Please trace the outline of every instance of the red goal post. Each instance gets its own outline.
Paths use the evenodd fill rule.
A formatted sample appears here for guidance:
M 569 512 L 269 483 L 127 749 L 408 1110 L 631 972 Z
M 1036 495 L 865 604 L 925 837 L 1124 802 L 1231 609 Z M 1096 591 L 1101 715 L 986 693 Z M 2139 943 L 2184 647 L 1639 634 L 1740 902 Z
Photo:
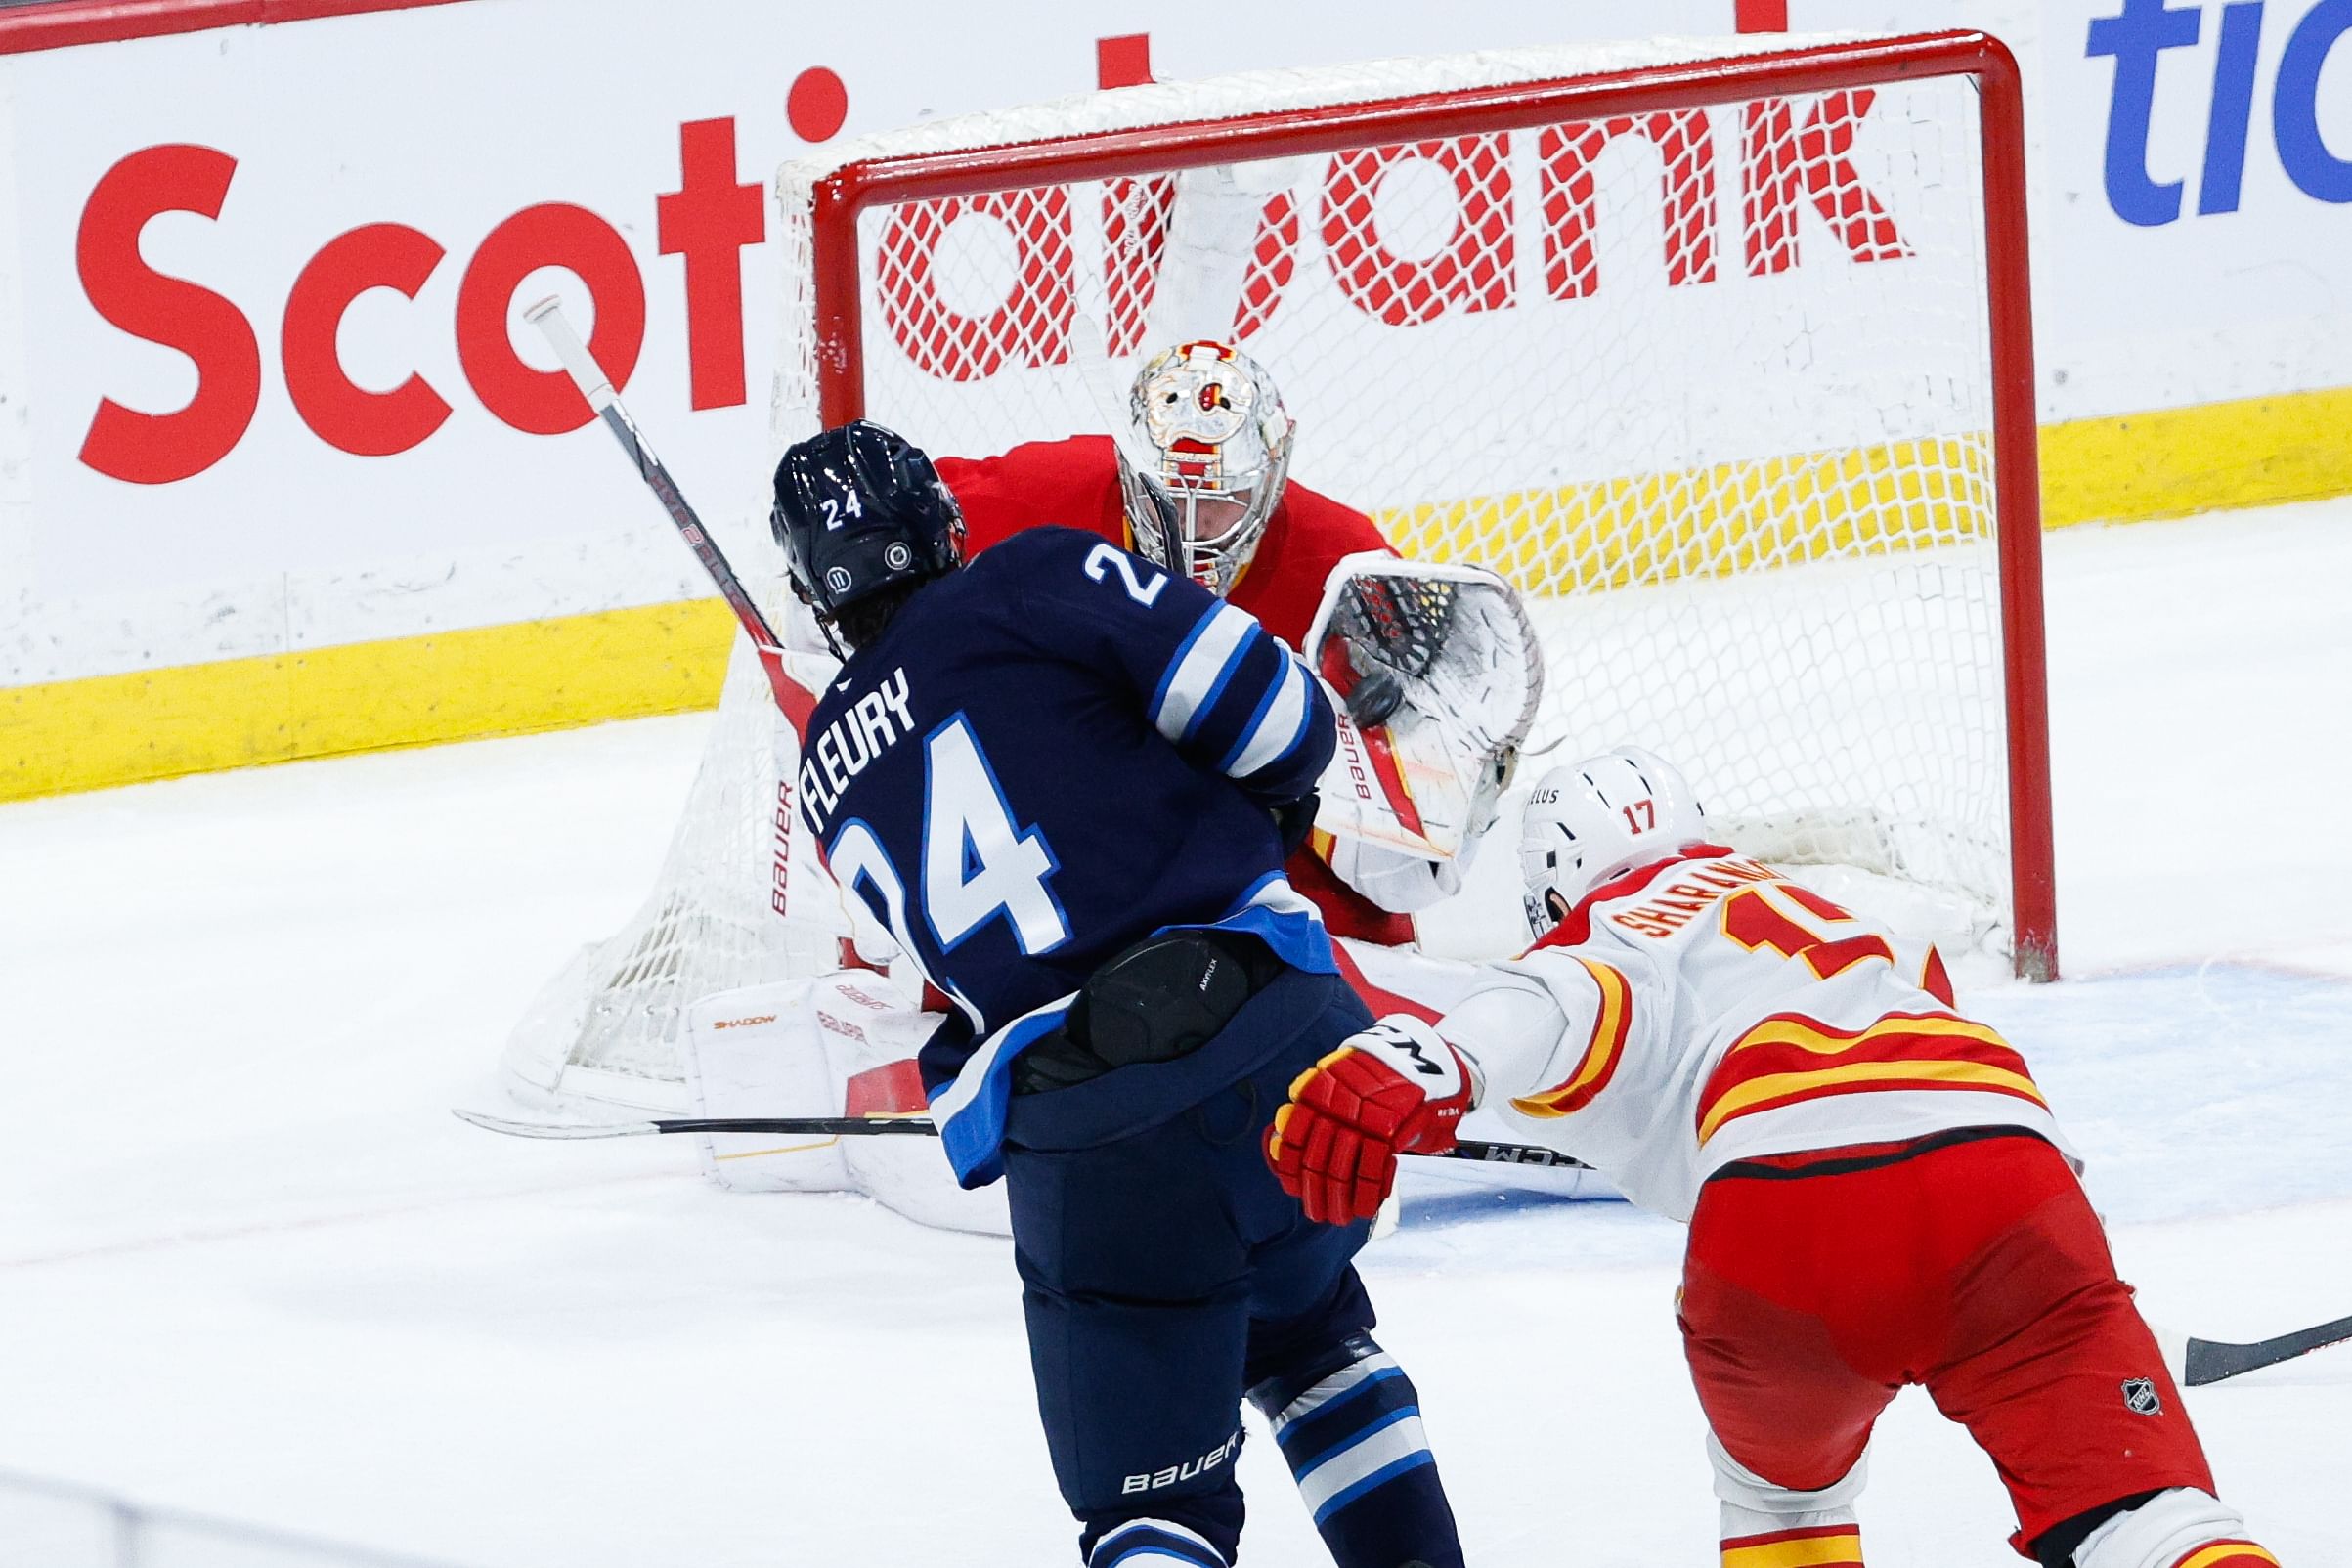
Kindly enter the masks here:
M 1427 142 L 1872 87 L 1928 77 L 1969 78 L 1980 92 L 1983 229 L 2007 742 L 2013 958 L 2020 976 L 2055 979 L 2057 954 L 2040 570 L 2040 520 L 2022 90 L 2016 60 L 1999 40 L 1980 31 L 1950 31 L 1908 37 L 1841 41 L 1545 80 L 1239 114 L 1189 123 L 1111 129 L 1011 145 L 946 149 L 852 161 L 813 183 L 809 221 L 818 410 L 823 426 L 868 415 L 858 219 L 870 209 L 1062 184 L 1166 175 L 1184 169 Z
M 778 172 L 776 243 L 784 278 L 773 427 L 778 446 L 855 416 L 879 418 L 934 453 L 981 457 L 1021 442 L 1101 432 L 1140 356 L 1160 342 L 1234 335 L 1271 370 L 1299 427 L 1291 478 L 1370 512 L 1406 553 L 1492 566 L 1522 588 L 1545 642 L 1550 689 L 1533 741 L 1562 747 L 1548 762 L 1630 741 L 1679 762 L 1735 846 L 1768 859 L 1848 869 L 1912 891 L 2031 979 L 2057 975 L 2022 96 L 2016 62 L 1995 38 L 1960 31 L 1914 36 L 1641 41 L 1267 72 L 1130 88 L 885 132 L 819 151 Z M 639 917 L 553 980 L 509 1043 L 507 1065 L 530 1087 L 655 1106 L 678 1104 L 676 1036 L 685 1005 L 712 991 L 794 974 L 831 950 L 784 894 L 789 785 L 769 757 L 773 704 L 740 655 L 667 866 Z M 1508 881 L 1514 856 L 1493 853 L 1484 874 Z

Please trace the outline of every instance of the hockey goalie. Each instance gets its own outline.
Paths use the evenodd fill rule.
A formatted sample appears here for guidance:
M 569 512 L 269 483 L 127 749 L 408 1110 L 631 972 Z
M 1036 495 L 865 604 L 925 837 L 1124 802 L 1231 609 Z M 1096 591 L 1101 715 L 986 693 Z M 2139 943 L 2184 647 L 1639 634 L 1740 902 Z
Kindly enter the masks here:
M 1376 1014 L 1403 1009 L 1435 1018 L 1472 980 L 1470 969 L 1416 953 L 1413 914 L 1456 893 L 1496 812 L 1541 696 L 1539 645 L 1514 590 L 1490 572 L 1399 559 L 1369 516 L 1288 479 L 1294 427 L 1266 370 L 1227 343 L 1193 340 L 1153 355 L 1128 387 L 1124 431 L 1019 446 L 995 457 L 938 459 L 938 474 L 961 513 L 967 554 L 979 554 L 1024 529 L 1056 524 L 1093 532 L 1223 596 L 1302 653 L 1344 707 L 1338 754 L 1323 781 L 1315 827 L 1285 870 L 1291 885 L 1317 903 L 1354 982 Z M 709 1117 L 892 1113 L 924 1109 L 912 1059 L 941 1016 L 881 932 L 855 931 L 838 971 L 704 998 L 687 1010 L 684 1067 L 695 1114 Z M 719 1134 L 703 1138 L 704 1170 L 723 1187 L 754 1191 L 861 1191 L 922 1223 L 985 1231 L 1004 1229 L 1000 1190 L 959 1191 L 935 1149 L 903 1139 L 784 1141 Z M 840 762 L 797 756 L 797 738 L 779 725 L 789 775 Z M 1221 649 L 1193 650 L 1213 681 Z

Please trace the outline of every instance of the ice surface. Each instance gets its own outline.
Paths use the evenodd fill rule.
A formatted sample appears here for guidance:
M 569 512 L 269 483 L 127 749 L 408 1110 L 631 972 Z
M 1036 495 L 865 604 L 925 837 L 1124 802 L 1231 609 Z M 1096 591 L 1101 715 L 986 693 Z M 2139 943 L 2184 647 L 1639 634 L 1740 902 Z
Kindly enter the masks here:
M 1023 1564 L 1069 1560 L 1021 1350 L 1016 1280 L 1001 1242 L 924 1231 L 853 1198 L 725 1197 L 695 1179 L 690 1151 L 660 1140 L 570 1145 L 503 1140 L 460 1126 L 445 1108 L 486 1096 L 503 1031 L 573 944 L 619 923 L 650 881 L 707 722 L 691 718 L 197 779 L 0 807 L 0 1466 L 109 1487 L 145 1500 L 484 1568 L 843 1563 Z M 2352 1312 L 2352 853 L 2342 830 L 2352 687 L 2352 502 L 2052 537 L 2048 552 L 2062 945 L 2070 982 L 1966 997 L 2025 1048 L 2092 1166 L 2091 1187 L 2153 1318 L 2210 1338 L 2251 1338 Z M 1433 1166 L 1414 1180 L 1404 1227 L 1366 1258 L 1387 1341 L 1413 1368 L 1475 1562 L 1605 1567 L 1714 1560 L 1708 1476 L 1670 1312 L 1680 1231 L 1624 1208 L 1486 1190 Z M 2343 1561 L 2335 1502 L 2352 1451 L 2352 1350 L 2335 1350 L 2189 1396 L 2225 1489 L 2287 1563 Z M 2009 1564 L 2006 1504 L 1986 1460 L 1914 1394 L 1884 1424 L 1864 1511 L 1874 1561 L 1957 1568 Z M 1256 1507 L 1244 1550 L 1253 1564 L 1324 1562 L 1269 1443 L 1241 1460 Z

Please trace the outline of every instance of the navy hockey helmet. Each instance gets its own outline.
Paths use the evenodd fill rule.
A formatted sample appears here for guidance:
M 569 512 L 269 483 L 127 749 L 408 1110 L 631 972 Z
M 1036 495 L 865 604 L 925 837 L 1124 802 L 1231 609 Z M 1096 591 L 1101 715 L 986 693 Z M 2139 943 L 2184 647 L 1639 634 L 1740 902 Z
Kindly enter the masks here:
M 822 432 L 789 448 L 775 471 L 771 528 L 786 555 L 795 591 L 828 623 L 845 607 L 893 584 L 931 578 L 962 564 L 964 532 L 960 507 L 922 450 L 881 425 L 859 419 Z

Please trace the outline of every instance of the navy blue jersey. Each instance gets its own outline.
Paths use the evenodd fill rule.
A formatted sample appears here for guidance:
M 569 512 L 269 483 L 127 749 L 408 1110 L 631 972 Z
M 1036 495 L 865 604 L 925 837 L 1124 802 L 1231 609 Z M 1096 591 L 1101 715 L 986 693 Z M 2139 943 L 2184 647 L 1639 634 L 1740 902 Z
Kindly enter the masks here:
M 1333 966 L 1318 916 L 1282 877 L 1283 847 L 1269 808 L 1309 792 L 1334 748 L 1333 715 L 1321 687 L 1292 653 L 1242 611 L 1086 532 L 1052 527 L 1020 534 L 918 590 L 876 639 L 855 652 L 809 720 L 798 803 L 843 889 L 861 899 L 958 1008 L 922 1053 L 924 1075 L 951 1160 L 967 1183 L 993 1179 L 1013 1055 L 1054 1025 L 1087 976 L 1125 946 L 1169 927 L 1221 925 L 1257 932 L 1293 965 L 1328 973 Z

